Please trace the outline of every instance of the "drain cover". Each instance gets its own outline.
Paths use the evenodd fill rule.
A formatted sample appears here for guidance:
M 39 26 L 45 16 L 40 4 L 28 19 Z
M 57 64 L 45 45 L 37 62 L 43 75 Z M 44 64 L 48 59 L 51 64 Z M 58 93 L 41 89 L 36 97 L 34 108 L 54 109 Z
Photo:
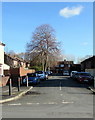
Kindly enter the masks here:
M 41 93 L 34 91 L 29 91 L 24 95 L 37 95 L 41 94 Z

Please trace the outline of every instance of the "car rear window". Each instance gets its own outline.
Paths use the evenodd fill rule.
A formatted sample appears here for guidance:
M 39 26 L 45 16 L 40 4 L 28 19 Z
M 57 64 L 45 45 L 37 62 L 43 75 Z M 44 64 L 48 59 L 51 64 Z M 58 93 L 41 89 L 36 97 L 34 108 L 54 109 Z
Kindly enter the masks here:
M 27 74 L 28 77 L 36 77 L 36 74 L 34 73 L 30 73 L 32 74 Z

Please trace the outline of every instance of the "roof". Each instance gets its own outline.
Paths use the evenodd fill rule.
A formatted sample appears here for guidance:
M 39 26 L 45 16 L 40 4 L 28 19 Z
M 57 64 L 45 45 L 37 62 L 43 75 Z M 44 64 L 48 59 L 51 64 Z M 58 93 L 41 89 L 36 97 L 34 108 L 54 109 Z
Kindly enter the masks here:
M 92 60 L 93 58 L 95 61 L 95 56 L 91 56 L 93 57 L 88 58 L 81 62 L 81 63 Z
M 58 61 L 59 64 L 73 64 L 73 61 L 69 61 L 63 60 L 65 61 Z
M 4 53 L 4 54 L 12 59 L 17 61 L 26 62 L 26 61 L 21 58 L 20 58 L 16 56 L 12 56 L 9 54 Z
M 14 60 L 14 58 L 8 54 L 5 53 L 3 54 L 9 57 Z

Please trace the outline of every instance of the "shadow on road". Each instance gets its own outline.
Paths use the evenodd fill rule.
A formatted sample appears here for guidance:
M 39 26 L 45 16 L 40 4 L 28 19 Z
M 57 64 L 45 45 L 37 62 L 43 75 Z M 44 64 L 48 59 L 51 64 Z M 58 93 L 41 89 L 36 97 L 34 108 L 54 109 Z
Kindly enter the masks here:
M 86 83 L 80 83 L 72 79 L 68 76 L 63 76 L 55 75 L 57 76 L 53 76 L 49 79 L 45 81 L 42 81 L 40 84 L 36 85 L 36 87 L 70 87 L 83 88 L 89 88 L 87 87 L 92 86 Z M 34 86 L 34 87 L 35 87 L 35 86 Z

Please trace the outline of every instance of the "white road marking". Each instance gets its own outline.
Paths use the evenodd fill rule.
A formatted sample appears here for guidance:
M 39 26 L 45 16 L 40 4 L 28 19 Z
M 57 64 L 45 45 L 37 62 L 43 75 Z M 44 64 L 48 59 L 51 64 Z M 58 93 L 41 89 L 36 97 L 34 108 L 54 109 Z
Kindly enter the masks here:
M 61 91 L 61 86 L 60 89 Z
M 64 104 L 73 103 L 75 102 L 69 102 L 63 101 L 62 103 Z
M 27 103 L 27 105 L 32 105 L 30 104 L 38 105 L 41 103 Z
M 36 103 L 38 105 L 41 103 Z
M 46 105 L 50 105 L 59 104 L 56 102 L 49 102 L 47 103 L 42 103 L 42 104 Z M 13 104 L 7 104 L 10 106 L 19 106 L 23 104 L 20 103 L 17 103 Z M 28 105 L 39 105 L 41 103 L 25 103 Z M 75 103 L 72 101 L 73 102 L 68 102 L 63 100 L 61 103 L 64 104 Z
M 42 104 L 40 103 L 27 103 L 27 105 L 37 105 Z M 48 104 L 46 105 L 50 104 L 48 105 L 53 104 L 58 104 L 55 102 L 51 102 L 47 103 L 42 103 L 43 104 Z
M 60 90 L 62 90 L 61 84 L 61 80 L 60 83 Z
M 62 96 L 63 96 L 63 94 L 59 94 Z
M 21 105 L 21 103 L 16 103 L 18 104 L 7 104 L 11 106 L 12 105 L 16 106 L 17 105 Z
M 27 105 L 30 105 L 34 103 L 32 103 L 27 103 Z
M 58 104 L 55 102 L 50 102 L 47 104 Z

